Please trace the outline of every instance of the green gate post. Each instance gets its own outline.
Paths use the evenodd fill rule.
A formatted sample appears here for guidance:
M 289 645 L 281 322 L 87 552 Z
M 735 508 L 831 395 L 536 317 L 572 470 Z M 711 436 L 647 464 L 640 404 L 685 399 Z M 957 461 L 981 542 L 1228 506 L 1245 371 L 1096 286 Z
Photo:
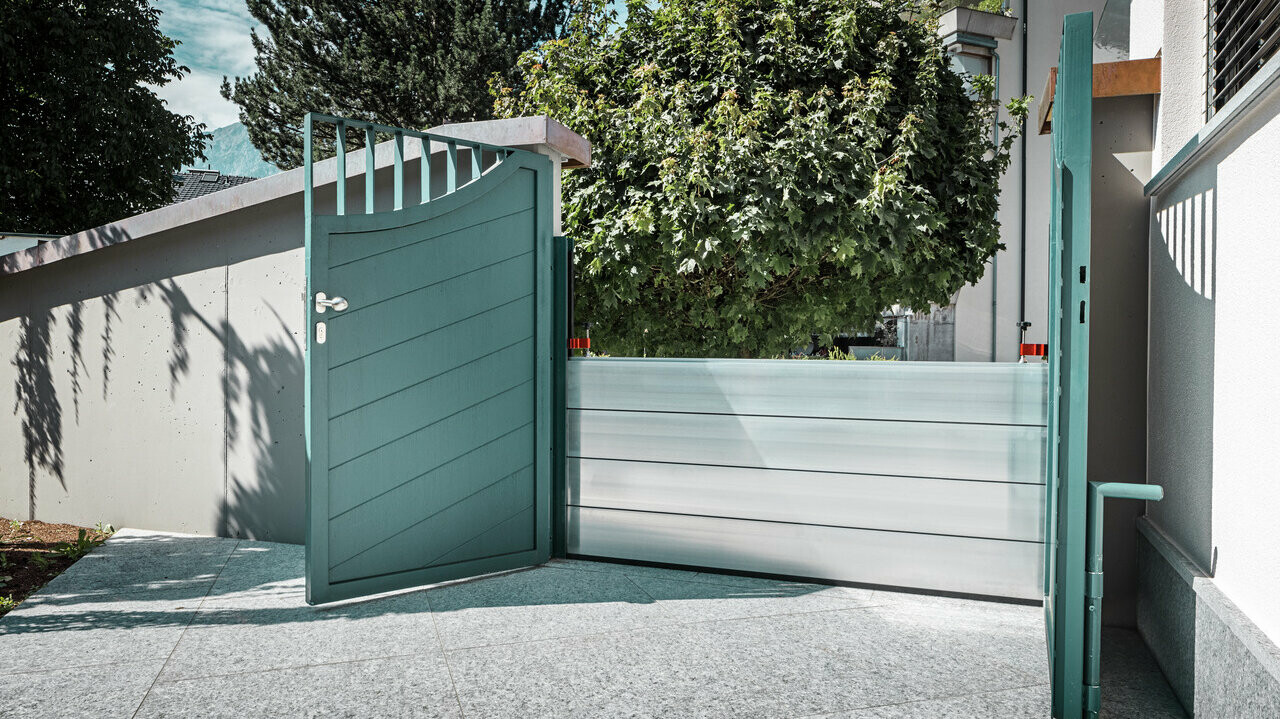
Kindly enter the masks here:
M 1089 719 L 1098 719 L 1101 706 L 1101 693 L 1100 680 L 1103 574 L 1104 500 L 1111 497 L 1149 501 L 1160 501 L 1163 497 L 1163 488 L 1157 485 L 1105 482 L 1090 482 L 1088 489 L 1088 633 L 1086 637 L 1086 650 L 1087 664 L 1085 694 L 1086 709 Z
M 1052 116 L 1053 174 L 1051 188 L 1051 294 L 1050 350 L 1049 461 L 1046 491 L 1046 618 L 1051 666 L 1052 715 L 1059 719 L 1081 719 L 1086 688 L 1084 680 L 1086 513 L 1088 403 L 1091 156 L 1093 13 L 1067 14 L 1064 23 Z
M 553 263 L 554 303 L 552 311 L 553 335 L 553 375 L 554 379 L 553 398 L 553 454 L 552 519 L 552 556 L 563 557 L 567 554 L 566 400 L 570 305 L 569 291 L 571 254 L 571 242 L 566 236 L 554 236 Z

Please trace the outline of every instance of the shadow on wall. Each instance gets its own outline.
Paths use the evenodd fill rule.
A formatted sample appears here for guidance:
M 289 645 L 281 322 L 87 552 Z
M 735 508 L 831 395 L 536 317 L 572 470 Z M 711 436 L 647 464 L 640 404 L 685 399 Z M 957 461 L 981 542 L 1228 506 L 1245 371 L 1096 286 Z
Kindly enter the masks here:
M 41 470 L 56 478 L 64 491 L 67 487 L 62 444 L 63 424 L 62 405 L 58 398 L 52 367 L 53 335 L 57 328 L 57 318 L 50 307 L 36 308 L 29 304 L 12 308 L 21 311 L 17 351 L 11 363 L 14 368 L 15 413 L 21 416 L 24 460 L 27 470 L 28 519 L 37 517 L 37 479 Z M 66 320 L 69 346 L 70 374 L 74 412 L 78 423 L 83 379 L 86 375 L 83 347 L 85 305 L 82 300 L 72 301 Z M 116 310 L 117 292 L 108 292 L 101 296 L 104 311 L 102 364 L 103 400 L 107 400 L 111 363 L 113 357 L 111 328 L 118 315 Z M 91 233 L 90 244 L 95 250 L 129 238 L 111 228 L 106 231 Z M 7 266 L 11 258 L 4 258 Z
M 81 255 L 6 277 L 0 301 L 0 324 L 17 320 L 13 360 L 15 413 L 21 424 L 29 516 L 56 521 L 76 517 L 234 536 L 301 542 L 304 530 L 303 351 L 288 322 L 251 280 L 240 285 L 244 299 L 232 296 L 233 266 L 300 247 L 301 231 L 295 209 L 288 201 L 232 213 L 136 241 L 113 226 L 90 232 L 92 247 L 120 246 Z M 192 456 L 222 458 L 221 464 L 155 460 L 152 450 L 166 444 L 167 457 L 180 457 L 191 442 Z M 192 496 L 186 510 L 166 506 L 166 497 L 189 489 Z M 231 303 L 240 301 L 251 328 L 230 321 Z M 222 495 L 213 519 L 213 505 L 199 492 L 210 487 Z M 99 367 L 94 368 L 86 357 L 95 342 L 101 347 Z M 190 421 L 165 424 L 156 407 Z M 289 279 L 274 284 L 291 288 L 277 297 L 290 297 L 297 289 Z M 113 363 L 128 382 L 113 386 Z M 191 467 L 192 475 L 175 477 L 174 466 Z M 302 277 L 301 255 L 296 255 L 296 277 Z M 131 486 L 93 487 L 95 481 Z M 89 391 L 95 381 L 101 383 L 101 394 Z
M 1158 199 L 1151 226 L 1149 253 L 1149 305 L 1147 437 L 1147 481 L 1164 486 L 1164 501 L 1147 504 L 1146 514 L 1203 572 L 1212 573 L 1217 558 L 1212 533 L 1214 393 L 1218 235 L 1217 170 L 1209 166 Z M 1145 540 L 1139 540 L 1138 628 L 1184 706 L 1194 707 L 1195 648 L 1197 601 L 1187 581 Z

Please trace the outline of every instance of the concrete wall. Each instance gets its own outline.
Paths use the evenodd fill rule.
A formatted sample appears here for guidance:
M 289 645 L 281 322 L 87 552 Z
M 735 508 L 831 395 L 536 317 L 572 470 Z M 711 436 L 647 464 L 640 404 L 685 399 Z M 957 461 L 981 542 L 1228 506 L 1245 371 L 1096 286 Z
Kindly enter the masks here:
M 101 229 L 103 249 L 7 277 L 0 284 L 0 353 L 8 357 L 0 385 L 0 402 L 16 410 L 0 418 L 0 516 L 89 524 L 97 523 L 298 542 L 303 538 L 302 350 L 303 310 L 302 202 L 300 194 L 131 241 Z

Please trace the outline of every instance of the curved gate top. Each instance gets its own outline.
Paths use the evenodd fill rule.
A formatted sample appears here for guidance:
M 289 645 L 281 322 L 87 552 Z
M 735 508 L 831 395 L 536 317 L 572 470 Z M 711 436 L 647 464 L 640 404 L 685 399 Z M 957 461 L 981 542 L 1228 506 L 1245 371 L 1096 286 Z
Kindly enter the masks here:
M 307 118 L 304 153 L 308 335 L 306 367 L 307 526 L 307 601 L 313 604 L 540 563 L 550 555 L 552 461 L 552 164 L 548 157 L 525 151 L 311 113 Z M 389 138 L 394 155 L 390 188 L 375 186 L 375 140 Z M 353 134 L 364 146 L 363 190 L 347 180 L 347 145 Z M 333 183 L 316 184 L 314 155 L 321 138 L 334 142 L 335 158 L 319 166 L 334 173 Z M 352 199 L 363 199 L 363 213 L 347 212 Z

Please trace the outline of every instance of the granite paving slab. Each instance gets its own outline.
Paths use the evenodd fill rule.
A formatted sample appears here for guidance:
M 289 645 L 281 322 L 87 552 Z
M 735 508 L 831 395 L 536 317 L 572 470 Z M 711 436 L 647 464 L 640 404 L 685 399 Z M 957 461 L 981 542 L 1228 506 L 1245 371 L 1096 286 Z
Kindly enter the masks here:
M 840 717 L 847 719 L 983 716 L 1018 717 L 1047 716 L 1042 611 L 1036 607 L 583 560 L 555 560 L 539 567 L 315 607 L 305 605 L 304 550 L 298 546 L 125 530 L 78 562 L 0 622 L 0 717 L 376 717 L 561 718 L 584 717 Z M 1122 635 L 1119 653 L 1104 654 L 1106 715 L 1182 719 L 1165 684 Z M 1164 687 L 1151 705 L 1147 686 Z

